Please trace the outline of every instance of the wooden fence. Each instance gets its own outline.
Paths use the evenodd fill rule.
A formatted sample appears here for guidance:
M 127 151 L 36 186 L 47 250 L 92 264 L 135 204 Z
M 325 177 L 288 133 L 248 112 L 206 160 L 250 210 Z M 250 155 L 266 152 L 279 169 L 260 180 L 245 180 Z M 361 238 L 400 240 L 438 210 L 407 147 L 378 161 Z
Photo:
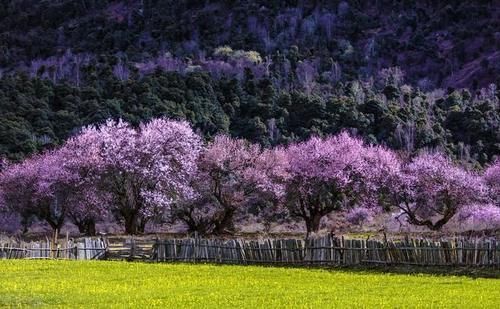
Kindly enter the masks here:
M 153 253 L 153 248 L 156 243 L 156 239 L 145 237 L 139 237 L 131 236 L 125 237 L 121 236 L 114 236 L 107 239 L 109 245 L 108 250 L 106 255 L 108 259 L 129 260 L 137 260 L 150 261 Z
M 80 260 L 97 259 L 120 259 L 165 262 L 205 262 L 235 264 L 326 265 L 327 266 L 371 264 L 396 265 L 447 266 L 489 266 L 500 267 L 500 242 L 495 239 L 470 239 L 460 238 L 449 240 L 406 239 L 400 240 L 352 239 L 327 235 L 306 240 L 300 239 L 260 239 L 256 240 L 240 239 L 227 239 L 191 238 L 158 240 L 146 237 L 133 237 L 85 238 L 74 240 L 67 239 L 54 246 L 49 240 L 32 242 L 0 241 L 0 259 L 28 258 L 32 259 L 43 258 L 76 259 Z
M 101 238 L 84 238 L 77 240 L 66 240 L 55 244 L 49 240 L 41 241 L 27 242 L 11 240 L 9 241 L 0 242 L 0 259 L 36 259 L 43 258 L 70 259 L 84 260 L 97 259 L 101 259 L 105 257 L 108 245 L 106 240 Z
M 272 264 L 295 265 L 356 265 L 365 264 L 443 266 L 493 266 L 500 267 L 500 244 L 494 239 L 471 240 L 465 239 L 442 240 L 438 241 L 419 239 L 408 239 L 395 241 L 351 239 L 341 237 L 325 236 L 307 240 L 291 239 L 270 239 L 248 240 L 237 239 L 229 240 L 195 238 L 159 240 L 154 244 L 151 259 L 157 261 L 208 262 L 238 264 Z

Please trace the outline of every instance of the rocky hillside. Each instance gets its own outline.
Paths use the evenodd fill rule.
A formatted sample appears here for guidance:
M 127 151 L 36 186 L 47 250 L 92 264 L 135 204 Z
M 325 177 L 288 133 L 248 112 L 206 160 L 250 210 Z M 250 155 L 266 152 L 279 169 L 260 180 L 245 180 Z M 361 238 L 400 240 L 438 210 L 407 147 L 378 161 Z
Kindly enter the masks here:
M 199 61 L 211 57 L 218 46 L 228 46 L 235 50 L 256 51 L 263 57 L 278 58 L 283 55 L 290 61 L 310 61 L 319 77 L 335 68 L 335 79 L 346 80 L 361 78 L 377 77 L 383 68 L 399 67 L 409 83 L 424 89 L 455 87 L 479 88 L 497 82 L 500 69 L 500 1 L 302 1 L 298 0 L 280 1 L 207 1 L 135 0 L 114 1 L 104 0 L 5 0 L 0 5 L 0 66 L 6 71 L 32 65 L 32 61 L 65 54 L 68 50 L 97 56 L 114 55 L 133 62 L 144 62 L 166 52 L 182 60 Z

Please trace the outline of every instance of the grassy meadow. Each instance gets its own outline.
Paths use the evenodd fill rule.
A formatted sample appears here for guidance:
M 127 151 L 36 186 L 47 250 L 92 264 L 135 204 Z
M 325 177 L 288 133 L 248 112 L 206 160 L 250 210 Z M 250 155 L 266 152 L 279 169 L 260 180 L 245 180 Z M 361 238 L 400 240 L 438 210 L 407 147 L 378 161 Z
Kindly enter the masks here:
M 208 308 L 330 308 L 348 307 L 389 308 L 401 307 L 498 308 L 500 304 L 500 279 L 421 274 L 400 274 L 353 270 L 335 270 L 237 266 L 198 265 L 184 264 L 154 264 L 111 261 L 6 260 L 1 260 L 0 265 L 0 307 L 8 306 L 122 308 L 127 307 Z

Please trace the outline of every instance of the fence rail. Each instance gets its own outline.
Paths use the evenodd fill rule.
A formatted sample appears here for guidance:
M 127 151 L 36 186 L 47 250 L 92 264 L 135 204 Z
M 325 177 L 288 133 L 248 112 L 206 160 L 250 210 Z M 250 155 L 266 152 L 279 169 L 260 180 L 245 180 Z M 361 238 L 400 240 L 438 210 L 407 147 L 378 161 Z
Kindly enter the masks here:
M 493 266 L 500 267 L 500 245 L 495 239 L 477 240 L 459 239 L 435 241 L 420 239 L 407 239 L 398 241 L 350 239 L 342 237 L 325 236 L 306 240 L 292 239 L 226 240 L 195 238 L 158 240 L 153 247 L 152 259 L 161 262 L 173 261 L 194 262 L 206 262 L 240 264 L 273 264 L 296 265 L 353 265 L 368 264 L 442 266 Z

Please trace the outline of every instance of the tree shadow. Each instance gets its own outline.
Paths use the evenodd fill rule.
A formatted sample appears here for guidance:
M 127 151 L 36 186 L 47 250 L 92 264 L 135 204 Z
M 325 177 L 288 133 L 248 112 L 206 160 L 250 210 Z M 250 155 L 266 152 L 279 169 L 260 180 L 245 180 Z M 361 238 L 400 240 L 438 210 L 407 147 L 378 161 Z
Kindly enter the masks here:
M 384 274 L 407 275 L 417 275 L 448 276 L 457 276 L 468 277 L 474 279 L 481 278 L 500 279 L 500 266 L 471 267 L 461 266 L 426 266 L 404 265 L 318 265 L 292 265 L 269 263 L 249 263 L 245 264 L 239 263 L 227 263 L 205 262 L 201 261 L 195 262 L 180 262 L 168 262 L 166 263 L 199 265 L 228 266 L 257 266 L 265 268 L 278 268 L 295 269 L 318 270 L 333 272 L 344 272 L 362 274 Z
M 355 273 L 376 274 L 394 274 L 417 275 L 421 274 L 437 276 L 464 276 L 472 278 L 489 278 L 500 279 L 500 268 L 497 266 L 471 267 L 461 266 L 425 266 L 403 265 L 358 265 L 354 266 L 346 266 L 324 267 L 310 267 L 313 268 L 319 268 L 331 271 L 342 271 Z

